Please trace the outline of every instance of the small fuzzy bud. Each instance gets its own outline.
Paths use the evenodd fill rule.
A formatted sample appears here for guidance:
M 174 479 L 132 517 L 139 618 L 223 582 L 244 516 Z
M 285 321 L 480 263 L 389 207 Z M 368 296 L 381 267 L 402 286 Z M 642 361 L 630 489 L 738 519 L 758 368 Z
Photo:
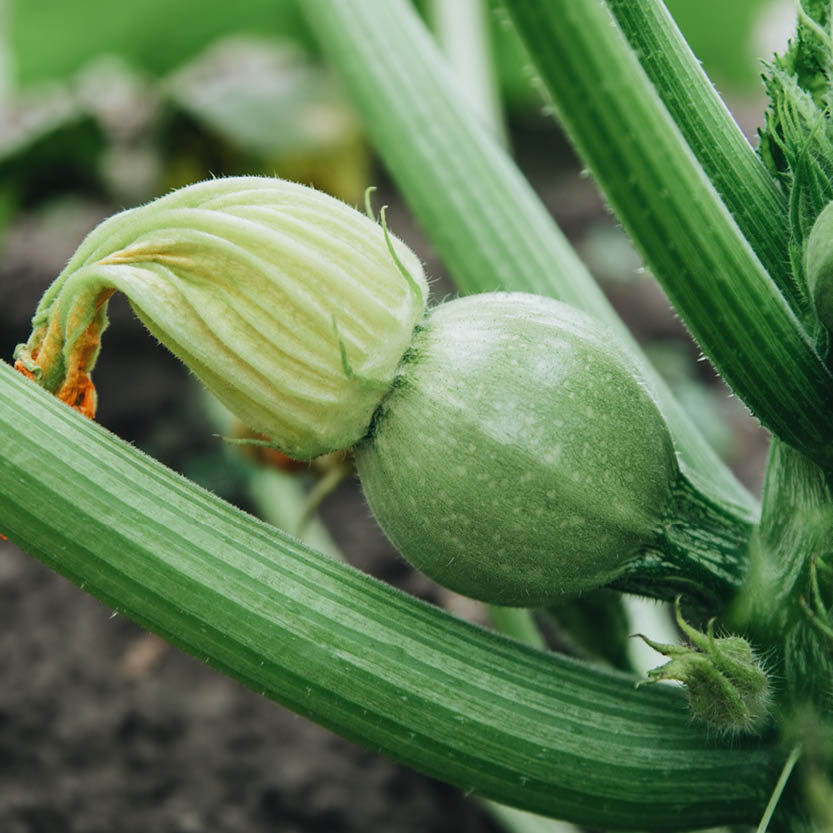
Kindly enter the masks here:
M 813 226 L 807 241 L 805 269 L 808 287 L 819 319 L 827 329 L 833 331 L 833 203 L 829 203 L 820 213 Z
M 33 320 L 33 337 L 16 351 L 17 367 L 65 401 L 91 415 L 96 397 L 89 378 L 106 324 L 106 302 L 115 290 L 123 292 L 147 328 L 191 369 L 239 419 L 293 457 L 304 459 L 351 446 L 364 435 L 424 312 L 427 286 L 418 258 L 401 242 L 389 239 L 381 227 L 349 206 L 310 188 L 275 178 L 245 177 L 212 180 L 194 185 L 109 219 L 92 232 L 45 295 Z
M 761 727 L 769 712 L 771 695 L 768 677 L 749 643 L 740 636 L 714 637 L 714 620 L 709 621 L 706 634 L 696 630 L 682 618 L 678 596 L 675 606 L 677 623 L 690 642 L 688 646 L 662 644 L 640 635 L 651 648 L 671 658 L 669 662 L 648 672 L 649 681 L 675 680 L 683 683 L 687 688 L 690 707 L 694 715 L 715 728 L 731 732 L 751 732 Z

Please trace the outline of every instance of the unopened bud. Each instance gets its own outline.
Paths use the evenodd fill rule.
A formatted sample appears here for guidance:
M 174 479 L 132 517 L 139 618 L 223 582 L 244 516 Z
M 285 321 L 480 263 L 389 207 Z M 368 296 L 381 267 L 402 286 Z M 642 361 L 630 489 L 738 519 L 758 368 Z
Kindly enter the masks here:
M 674 680 L 684 683 L 687 688 L 690 708 L 694 715 L 715 728 L 731 732 L 745 732 L 757 730 L 765 722 L 771 703 L 771 694 L 768 676 L 748 641 L 739 636 L 714 637 L 714 620 L 708 623 L 706 634 L 699 631 L 682 619 L 679 596 L 675 606 L 677 623 L 690 642 L 688 646 L 661 644 L 640 635 L 649 646 L 671 659 L 668 663 L 649 672 L 649 681 Z
M 418 258 L 401 242 L 390 239 L 379 225 L 345 204 L 308 187 L 268 177 L 220 178 L 190 186 L 144 206 L 118 214 L 94 229 L 46 293 L 33 320 L 33 335 L 16 353 L 18 368 L 72 405 L 89 412 L 94 409 L 94 393 L 89 377 L 106 323 L 106 302 L 115 289 L 125 293 L 141 321 L 246 425 L 270 438 L 279 449 L 299 459 L 353 446 L 363 435 L 388 388 L 425 307 L 427 286 Z
M 828 330 L 833 330 L 833 203 L 830 203 L 821 211 L 814 224 L 807 241 L 805 268 L 808 287 L 818 318 Z

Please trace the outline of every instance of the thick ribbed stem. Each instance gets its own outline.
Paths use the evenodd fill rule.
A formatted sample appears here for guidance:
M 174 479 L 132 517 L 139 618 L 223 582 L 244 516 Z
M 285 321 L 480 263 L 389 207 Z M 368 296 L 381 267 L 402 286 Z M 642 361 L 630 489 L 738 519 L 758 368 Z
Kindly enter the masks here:
M 437 777 L 509 804 L 598 827 L 663 830 L 758 820 L 779 767 L 777 748 L 759 740 L 722 742 L 691 722 L 681 693 L 659 687 L 635 689 L 632 678 L 602 671 L 524 647 L 465 624 L 308 549 L 199 489 L 78 415 L 0 363 L 0 528 L 15 542 L 111 606 L 249 686 L 336 731 Z
M 827 710 L 833 708 L 830 684 L 833 674 L 833 620 L 829 611 L 833 600 L 833 575 L 831 561 L 833 534 L 833 483 L 830 476 L 798 452 L 781 443 L 774 442 L 770 454 L 760 529 L 750 549 L 751 558 L 749 575 L 734 611 L 737 626 L 749 632 L 756 642 L 772 646 L 770 661 L 786 682 L 781 693 L 795 704 L 809 699 Z
M 697 341 L 731 387 L 773 433 L 824 465 L 833 465 L 833 375 L 816 352 L 812 340 L 761 263 L 661 101 L 606 5 L 572 0 L 503 0 L 552 96 L 561 121 L 616 212 Z
M 786 198 L 745 137 L 689 47 L 662 0 L 606 0 L 616 20 L 632 47 L 647 76 L 699 162 L 762 263 L 785 296 L 794 312 L 801 317 L 807 314 L 807 300 L 794 279 L 789 260 L 789 223 Z
M 691 484 L 685 476 L 680 475 L 673 489 L 671 500 L 658 527 L 656 542 L 634 561 L 626 576 L 617 581 L 616 588 L 669 601 L 681 593 L 707 614 L 716 615 L 724 611 L 741 587 L 748 568 L 748 547 L 754 528 L 751 524 L 741 523 L 718 504 L 708 499 Z

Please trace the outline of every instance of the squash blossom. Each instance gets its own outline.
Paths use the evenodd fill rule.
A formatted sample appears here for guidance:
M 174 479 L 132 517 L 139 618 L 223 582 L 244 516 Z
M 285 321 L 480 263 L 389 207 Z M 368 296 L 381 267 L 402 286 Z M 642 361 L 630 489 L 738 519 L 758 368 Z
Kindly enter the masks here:
M 345 204 L 304 186 L 267 178 L 229 178 L 200 183 L 111 218 L 91 233 L 43 298 L 34 318 L 32 338 L 16 352 L 17 368 L 86 414 L 94 411 L 95 393 L 90 377 L 105 326 L 107 302 L 115 290 L 125 293 L 142 322 L 241 420 L 293 458 L 305 459 L 352 446 L 368 500 L 379 522 L 403 556 L 435 580 L 466 595 L 500 604 L 532 607 L 617 580 L 657 545 L 679 473 L 666 423 L 627 351 L 594 319 L 563 303 L 522 293 L 494 293 L 444 302 L 424 316 L 428 286 L 417 258 L 382 227 Z
M 17 368 L 90 417 L 95 413 L 95 391 L 90 378 L 106 323 L 107 302 L 115 290 L 121 291 L 152 334 L 182 360 L 239 419 L 294 458 L 305 459 L 351 446 L 363 436 L 410 343 L 413 329 L 423 314 L 428 288 L 416 255 L 396 239 L 388 246 L 383 228 L 344 203 L 305 186 L 269 177 L 220 178 L 190 186 L 141 207 L 122 212 L 101 224 L 88 236 L 43 298 L 34 317 L 32 337 L 16 350 Z

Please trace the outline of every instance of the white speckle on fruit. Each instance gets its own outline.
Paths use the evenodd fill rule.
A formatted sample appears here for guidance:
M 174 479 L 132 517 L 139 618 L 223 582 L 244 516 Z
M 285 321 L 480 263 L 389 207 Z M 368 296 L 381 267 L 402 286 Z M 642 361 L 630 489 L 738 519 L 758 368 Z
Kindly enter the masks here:
M 549 464 L 556 464 L 560 458 L 562 451 L 562 447 L 561 443 L 556 443 L 544 456 L 544 461 Z

